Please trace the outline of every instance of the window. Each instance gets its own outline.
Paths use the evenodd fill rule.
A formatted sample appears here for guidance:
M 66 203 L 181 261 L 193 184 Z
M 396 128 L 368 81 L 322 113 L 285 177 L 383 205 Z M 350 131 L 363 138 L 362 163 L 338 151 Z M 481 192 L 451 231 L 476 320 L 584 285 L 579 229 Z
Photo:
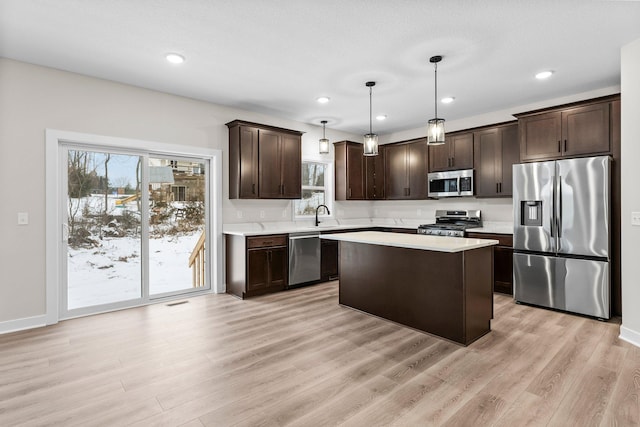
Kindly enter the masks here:
M 325 204 L 331 209 L 329 193 L 330 183 L 330 164 L 326 163 L 309 161 L 303 161 L 302 166 L 302 199 L 295 201 L 294 205 L 295 213 L 295 217 L 300 217 L 315 216 L 316 208 L 321 204 Z M 319 214 L 326 214 L 323 209 Z
M 187 190 L 186 186 L 173 186 L 172 185 L 171 190 L 173 194 L 173 201 L 187 201 Z

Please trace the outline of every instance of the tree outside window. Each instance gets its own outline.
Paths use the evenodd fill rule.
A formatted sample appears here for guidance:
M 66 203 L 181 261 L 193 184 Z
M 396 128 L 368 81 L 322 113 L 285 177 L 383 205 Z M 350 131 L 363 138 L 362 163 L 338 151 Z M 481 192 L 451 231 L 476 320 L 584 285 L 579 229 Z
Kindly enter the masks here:
M 321 204 L 329 205 L 327 186 L 329 179 L 325 179 L 328 168 L 326 163 L 317 162 L 303 161 L 302 166 L 302 198 L 295 201 L 295 217 L 315 216 L 316 208 Z M 323 211 L 319 214 L 327 214 Z

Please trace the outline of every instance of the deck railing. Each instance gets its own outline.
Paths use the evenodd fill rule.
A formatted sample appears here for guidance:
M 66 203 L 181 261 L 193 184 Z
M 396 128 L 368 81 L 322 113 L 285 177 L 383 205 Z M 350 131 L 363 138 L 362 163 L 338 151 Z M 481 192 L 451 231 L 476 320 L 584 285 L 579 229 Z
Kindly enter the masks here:
M 194 248 L 189 258 L 189 265 L 192 269 L 192 285 L 194 288 L 199 287 L 205 287 L 205 232 L 203 231 Z

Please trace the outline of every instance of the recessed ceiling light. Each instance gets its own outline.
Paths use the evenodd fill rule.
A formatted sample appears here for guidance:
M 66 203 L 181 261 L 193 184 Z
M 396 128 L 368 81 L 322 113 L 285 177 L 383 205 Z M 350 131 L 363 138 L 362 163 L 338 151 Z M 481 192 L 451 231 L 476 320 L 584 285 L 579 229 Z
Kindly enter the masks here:
M 441 99 L 441 102 L 445 104 L 451 103 L 456 99 L 453 97 L 446 97 Z
M 553 73 L 553 71 L 549 70 L 545 71 L 543 71 L 538 73 L 535 75 L 536 79 L 543 80 L 549 78 Z
M 386 115 L 381 114 L 376 116 L 376 119 L 380 121 L 385 120 L 387 117 L 387 115 Z
M 185 61 L 185 57 L 179 54 L 175 53 L 167 53 L 165 57 L 168 62 L 175 64 L 180 64 L 184 62 Z
M 330 100 L 330 98 L 325 96 L 321 96 L 323 97 L 319 97 L 315 100 L 318 102 L 324 104 L 324 103 L 328 103 Z

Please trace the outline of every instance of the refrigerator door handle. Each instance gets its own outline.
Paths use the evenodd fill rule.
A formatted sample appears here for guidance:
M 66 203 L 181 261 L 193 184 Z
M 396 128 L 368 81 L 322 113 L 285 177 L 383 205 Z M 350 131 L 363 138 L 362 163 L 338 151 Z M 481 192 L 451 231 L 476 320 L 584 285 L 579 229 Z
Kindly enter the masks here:
M 558 199 L 557 208 L 557 214 L 556 212 L 557 217 L 556 219 L 557 223 L 556 227 L 557 231 L 558 244 L 557 244 L 559 252 L 560 248 L 560 240 L 562 236 L 562 216 L 563 210 L 562 187 L 562 176 L 558 175 L 557 180 L 557 187 L 558 185 L 557 194 L 558 194 L 557 201 Z

